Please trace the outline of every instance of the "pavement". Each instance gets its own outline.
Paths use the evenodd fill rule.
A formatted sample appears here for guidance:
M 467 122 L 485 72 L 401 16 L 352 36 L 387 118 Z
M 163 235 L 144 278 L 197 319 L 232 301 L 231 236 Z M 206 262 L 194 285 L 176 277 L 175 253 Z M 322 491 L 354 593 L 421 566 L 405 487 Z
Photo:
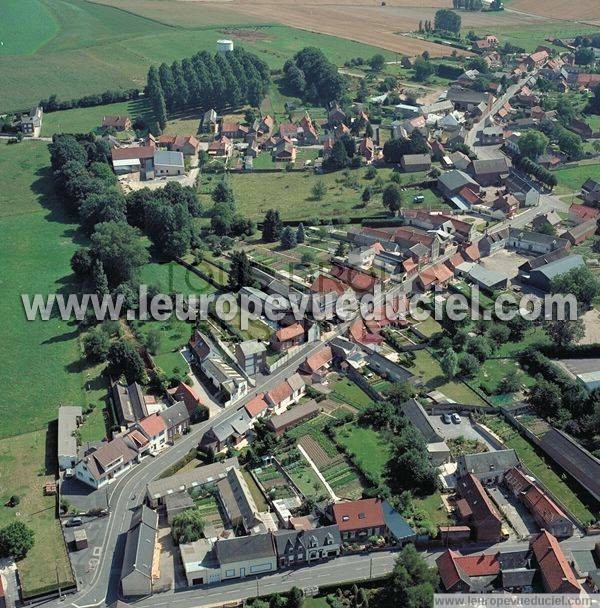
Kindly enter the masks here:
M 461 422 L 458 424 L 452 423 L 446 424 L 442 422 L 441 415 L 429 415 L 429 420 L 438 432 L 445 440 L 463 437 L 470 440 L 475 440 L 483 443 L 487 446 L 489 451 L 495 451 L 494 447 L 488 443 L 487 439 L 474 428 L 468 416 L 461 416 Z
M 14 608 L 19 599 L 19 589 L 17 575 L 17 567 L 15 562 L 9 558 L 0 559 L 0 578 L 4 591 L 5 608 Z

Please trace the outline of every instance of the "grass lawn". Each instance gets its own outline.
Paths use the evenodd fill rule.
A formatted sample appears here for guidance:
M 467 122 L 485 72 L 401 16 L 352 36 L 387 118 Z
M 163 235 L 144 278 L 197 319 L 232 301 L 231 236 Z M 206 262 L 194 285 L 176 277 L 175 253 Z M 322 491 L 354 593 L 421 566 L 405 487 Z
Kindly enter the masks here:
M 533 327 L 527 331 L 522 339 L 518 342 L 508 342 L 501 345 L 500 344 L 495 356 L 504 357 L 512 356 L 521 351 L 535 344 L 546 344 L 550 341 L 547 335 L 541 327 Z
M 350 380 L 344 378 L 338 381 L 334 384 L 331 387 L 333 391 L 331 397 L 336 400 L 346 403 L 359 409 L 364 409 L 370 406 L 373 402 L 369 395 L 362 390 L 359 386 Z
M 591 164 L 580 164 L 579 166 L 562 168 L 552 172 L 558 180 L 556 191 L 559 194 L 575 192 L 579 192 L 582 184 L 589 178 L 600 180 L 600 164 L 596 158 Z
M 286 173 L 262 173 L 233 174 L 228 177 L 229 182 L 233 189 L 238 209 L 242 214 L 253 219 L 262 219 L 269 208 L 279 209 L 284 220 L 297 220 L 311 218 L 368 217 L 383 216 L 387 214 L 381 202 L 381 195 L 376 193 L 364 208 L 360 197 L 365 187 L 374 182 L 364 179 L 365 168 L 349 171 L 349 177 L 345 178 L 342 172 L 319 175 L 309 171 Z M 431 190 L 418 191 L 410 188 L 405 193 L 405 207 L 413 207 L 412 198 L 418 194 L 426 195 L 426 203 L 439 207 L 444 205 Z M 215 186 L 214 179 L 209 180 L 205 174 L 200 181 L 200 189 L 203 194 L 209 194 Z M 312 194 L 312 188 L 320 180 L 326 187 L 326 192 L 321 200 L 315 200 Z M 425 177 L 424 173 L 402 174 L 403 183 L 421 180 Z M 379 169 L 378 174 L 384 180 L 388 180 L 391 174 L 391 169 Z
M 596 132 L 600 131 L 600 115 L 586 115 L 584 118 L 585 122 L 587 122 L 594 132 Z
M 285 469 L 304 496 L 317 498 L 322 497 L 328 497 L 329 495 L 326 489 L 312 468 L 305 459 L 301 455 L 301 459 L 291 464 L 285 466 Z
M 128 115 L 134 123 L 136 117 L 143 117 L 149 124 L 155 119 L 146 99 L 139 99 L 123 102 L 91 107 L 73 109 L 48 113 L 44 114 L 42 129 L 42 136 L 50 137 L 56 133 L 86 133 L 91 131 L 99 133 L 104 115 Z M 170 133 L 167 126 L 165 132 Z
M 502 438 L 509 448 L 515 449 L 520 459 L 531 471 L 550 491 L 559 500 L 583 523 L 597 519 L 594 514 L 598 514 L 598 504 L 582 490 L 575 490 L 568 485 L 566 474 L 554 467 L 552 463 L 536 451 L 533 445 L 520 435 L 517 431 L 501 418 L 488 416 L 483 423 L 491 429 Z
M 0 528 L 14 520 L 22 521 L 35 532 L 35 544 L 25 559 L 18 563 L 19 573 L 25 595 L 33 595 L 46 589 L 50 590 L 56 587 L 57 568 L 60 581 L 63 586 L 73 583 L 69 562 L 59 523 L 55 516 L 56 498 L 43 496 L 43 486 L 46 481 L 54 480 L 56 445 L 56 424 L 51 431 L 39 430 L 13 437 L 8 441 L 0 441 L 0 516 Z M 20 497 L 20 504 L 14 508 L 3 506 L 13 494 Z
M 390 457 L 389 444 L 380 433 L 369 427 L 353 424 L 349 424 L 337 429 L 336 434 L 336 439 L 339 444 L 345 447 L 349 452 L 355 456 L 361 469 L 369 473 L 379 480 L 383 478 L 385 471 L 385 467 Z
M 254 500 L 259 512 L 265 512 L 269 510 L 269 507 L 267 502 L 255 481 L 247 470 L 243 470 L 243 476 L 248 485 L 251 494 Z
M 82 0 L 9 0 L 8 10 L 3 4 L 3 22 L 0 26 L 1 39 L 6 42 L 0 53 L 0 80 L 3 84 L 2 110 L 16 110 L 28 107 L 54 93 L 61 99 L 71 99 L 112 89 L 143 88 L 149 65 L 182 59 L 203 50 L 216 51 L 216 41 L 225 35 L 258 55 L 273 69 L 281 69 L 283 62 L 305 46 L 320 47 L 337 65 L 355 56 L 369 57 L 380 51 L 374 47 L 339 38 L 278 25 L 247 26 L 257 19 L 216 7 L 182 5 L 178 2 L 159 3 L 139 2 L 117 2 L 115 7 Z M 244 27 L 235 31 L 224 31 L 223 26 L 229 23 Z M 395 57 L 393 53 L 381 50 L 389 58 Z M 263 22 L 272 20 L 266 13 Z M 28 28 L 19 27 L 26 21 Z M 149 16 L 138 15 L 139 11 Z
M 415 326 L 416 329 L 427 337 L 429 338 L 442 331 L 443 329 L 439 322 L 432 317 L 429 317 L 424 321 Z
M 448 525 L 450 518 L 442 502 L 440 492 L 437 491 L 433 494 L 424 498 L 414 497 L 412 500 L 413 509 L 422 511 L 427 515 L 427 519 L 435 525 Z
M 451 399 L 459 403 L 464 403 L 486 405 L 482 398 L 466 385 L 461 382 L 455 381 L 447 382 L 444 376 L 438 361 L 426 350 L 414 351 L 415 359 L 413 366 L 408 368 L 411 372 L 421 378 L 428 390 L 438 390 Z
M 494 395 L 499 385 L 503 378 L 507 377 L 509 373 L 515 370 L 518 372 L 521 384 L 523 384 L 527 387 L 531 387 L 535 382 L 534 378 L 522 370 L 518 362 L 514 359 L 489 359 L 482 365 L 478 374 L 470 383 L 480 387 L 487 395 Z
M 179 293 L 186 295 L 193 294 L 205 294 L 212 293 L 216 290 L 213 286 L 193 272 L 174 262 L 161 263 L 157 262 L 151 262 L 142 269 L 140 278 L 142 283 L 152 286 L 158 287 L 162 293 L 168 294 Z

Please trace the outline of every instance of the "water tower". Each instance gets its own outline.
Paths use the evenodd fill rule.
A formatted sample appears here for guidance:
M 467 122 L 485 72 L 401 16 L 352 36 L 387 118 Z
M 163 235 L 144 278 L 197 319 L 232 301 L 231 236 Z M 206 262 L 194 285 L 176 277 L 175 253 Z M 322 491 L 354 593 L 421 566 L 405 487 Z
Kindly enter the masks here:
M 232 40 L 224 39 L 222 39 L 217 41 L 217 52 L 222 53 L 232 52 L 234 48 L 234 44 Z

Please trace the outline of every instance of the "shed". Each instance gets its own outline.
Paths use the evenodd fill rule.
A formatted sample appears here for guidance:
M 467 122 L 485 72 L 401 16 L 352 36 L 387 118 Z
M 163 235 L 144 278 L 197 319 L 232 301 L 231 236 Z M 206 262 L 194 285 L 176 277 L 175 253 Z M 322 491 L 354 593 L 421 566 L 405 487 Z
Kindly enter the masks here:
M 86 532 L 84 529 L 77 529 L 74 533 L 74 547 L 75 551 L 79 551 L 88 547 L 88 540 Z

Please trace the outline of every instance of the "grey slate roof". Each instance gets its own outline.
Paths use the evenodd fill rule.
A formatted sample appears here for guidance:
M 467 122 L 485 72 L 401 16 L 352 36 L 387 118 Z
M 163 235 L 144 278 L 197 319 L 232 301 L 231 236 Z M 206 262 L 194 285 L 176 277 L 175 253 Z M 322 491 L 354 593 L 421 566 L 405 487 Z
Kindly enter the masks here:
M 224 441 L 235 433 L 242 435 L 249 430 L 251 421 L 251 419 L 245 410 L 242 409 L 235 412 L 228 418 L 211 429 L 213 434 L 220 442 Z
M 267 533 L 221 540 L 217 540 L 214 546 L 215 554 L 218 560 L 221 565 L 261 558 L 272 558 L 276 556 L 271 534 Z
M 521 241 L 543 245 L 556 244 L 556 248 L 563 247 L 569 242 L 565 239 L 558 238 L 555 236 L 532 231 L 523 230 L 511 227 L 509 230 L 509 238 Z
M 237 346 L 243 354 L 246 357 L 266 351 L 266 346 L 261 342 L 257 340 L 248 340 L 246 341 L 240 342 Z
M 303 547 L 305 551 L 311 544 L 316 542 L 316 546 L 320 548 L 325 546 L 325 540 L 331 540 L 328 545 L 341 545 L 342 543 L 339 526 L 336 524 L 304 531 L 288 530 L 280 530 L 273 533 L 273 538 L 278 555 L 281 556 L 288 552 L 290 548 Z
M 177 151 L 157 150 L 154 155 L 154 163 L 159 165 L 184 168 L 184 162 L 183 153 Z
M 507 277 L 498 272 L 486 268 L 478 264 L 474 264 L 468 274 L 468 276 L 481 285 L 492 288 L 499 283 L 507 280 Z
M 502 450 L 472 454 L 467 454 L 459 456 L 458 461 L 458 466 L 462 474 L 472 473 L 476 476 L 494 472 L 503 472 L 519 465 L 519 460 L 516 453 L 512 448 L 507 450 Z
M 82 408 L 78 406 L 60 406 L 58 414 L 58 456 L 77 456 L 77 441 L 73 434 L 78 427 L 78 420 L 82 415 Z
M 564 274 L 575 268 L 576 268 L 586 265 L 581 255 L 575 254 L 555 261 L 535 269 L 532 273 L 540 273 L 550 280 L 562 274 Z
M 149 578 L 151 577 L 156 536 L 158 525 L 158 514 L 144 505 L 140 509 L 132 515 L 132 519 L 131 526 L 127 534 L 126 542 L 123 557 L 123 563 L 121 573 L 122 578 L 136 571 Z
M 438 178 L 438 182 L 440 182 L 449 190 L 458 190 L 464 186 L 472 185 L 476 185 L 476 183 L 470 176 L 463 172 L 458 170 L 452 170 L 442 173 Z
M 509 169 L 509 163 L 505 156 L 501 158 L 495 159 L 474 160 L 472 164 L 474 174 L 478 176 L 499 173 L 508 173 Z
M 184 401 L 179 401 L 159 413 L 161 417 L 169 429 L 187 421 L 189 421 L 190 417 L 186 405 Z
M 386 526 L 397 541 L 401 541 L 413 538 L 415 537 L 415 533 L 403 516 L 394 509 L 387 500 L 384 500 L 381 505 Z
M 416 399 L 410 399 L 401 406 L 404 414 L 408 419 L 421 433 L 427 443 L 436 443 L 443 442 L 443 438 L 440 436 L 432 425 L 424 409 Z
M 111 393 L 116 412 L 115 411 L 119 424 L 125 426 L 140 420 L 148 415 L 148 411 L 146 406 L 142 389 L 138 383 L 134 383 L 124 386 L 115 381 L 111 387 Z

